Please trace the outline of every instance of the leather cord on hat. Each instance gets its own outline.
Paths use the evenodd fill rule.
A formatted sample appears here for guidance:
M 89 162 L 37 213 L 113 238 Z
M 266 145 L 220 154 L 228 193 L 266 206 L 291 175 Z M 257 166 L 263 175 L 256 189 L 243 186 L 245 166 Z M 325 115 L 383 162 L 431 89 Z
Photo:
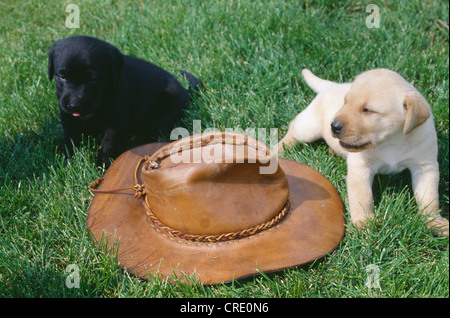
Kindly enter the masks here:
M 281 211 L 273 218 L 267 222 L 261 224 L 248 229 L 240 230 L 240 231 L 211 235 L 207 234 L 203 235 L 184 233 L 177 230 L 171 228 L 163 223 L 155 216 L 150 208 L 144 198 L 144 205 L 148 216 L 154 225 L 160 230 L 172 236 L 191 241 L 202 242 L 215 242 L 226 241 L 244 238 L 250 236 L 254 235 L 260 232 L 268 229 L 279 223 L 286 216 L 290 209 L 290 204 L 289 199 L 285 204 Z
M 136 184 L 132 187 L 115 189 L 109 190 L 100 190 L 96 189 L 101 183 L 105 179 L 101 178 L 98 178 L 91 182 L 88 187 L 89 190 L 95 193 L 116 193 L 128 191 L 135 191 L 133 198 L 137 198 L 139 199 L 144 197 L 145 193 L 145 184 L 139 184 L 137 175 L 140 167 L 142 163 L 148 161 L 151 155 L 147 155 L 141 158 L 136 167 L 134 175 Z M 150 162 L 150 166 L 155 169 L 159 165 L 155 162 Z
M 138 179 L 138 172 L 141 165 L 147 161 L 150 168 L 154 169 L 158 168 L 158 164 L 150 159 L 148 155 L 140 159 L 135 170 L 135 177 L 136 185 L 132 187 L 109 190 L 101 190 L 95 189 L 103 180 L 101 177 L 93 181 L 89 186 L 90 190 L 96 193 L 117 193 L 127 191 L 135 191 L 134 198 L 143 199 L 147 216 L 150 219 L 157 229 L 172 236 L 191 241 L 202 242 L 216 242 L 233 240 L 251 236 L 268 229 L 279 223 L 286 216 L 290 209 L 290 204 L 289 199 L 285 204 L 279 213 L 269 221 L 250 228 L 234 232 L 212 235 L 203 235 L 184 233 L 174 229 L 162 223 L 152 211 L 145 198 L 145 186 L 137 183 Z
M 157 216 L 153 213 L 145 198 L 145 184 L 138 184 L 138 175 L 139 169 L 143 163 L 148 163 L 147 168 L 155 169 L 159 167 L 159 164 L 155 161 L 149 159 L 155 155 L 147 155 L 140 159 L 135 170 L 134 176 L 136 184 L 133 187 L 109 190 L 100 190 L 96 189 L 104 179 L 100 178 L 95 180 L 89 185 L 89 189 L 93 192 L 98 193 L 115 193 L 127 191 L 135 191 L 134 198 L 140 199 L 144 199 L 144 205 L 148 218 L 150 219 L 157 229 L 172 236 L 191 241 L 202 242 L 216 242 L 233 240 L 251 236 L 268 229 L 279 223 L 288 213 L 290 209 L 290 203 L 288 199 L 279 213 L 269 221 L 250 228 L 234 232 L 214 235 L 203 235 L 184 233 L 171 228 L 160 221 Z M 170 150 L 160 152 L 156 157 L 156 160 L 161 160 L 171 154 Z M 191 142 L 188 147 L 192 148 L 210 143 L 210 140 L 196 145 Z M 227 143 L 226 138 L 222 138 L 222 143 Z M 243 144 L 248 144 L 248 139 L 247 137 Z M 179 151 L 182 149 L 178 149 L 175 151 Z
M 97 178 L 89 184 L 88 189 L 93 192 L 96 193 L 100 193 L 107 194 L 116 193 L 135 190 L 135 192 L 133 196 L 133 198 L 140 198 L 144 196 L 145 194 L 144 189 L 144 185 L 136 184 L 135 186 L 126 188 L 122 188 L 110 190 L 102 190 L 94 189 L 99 186 L 104 179 L 102 178 Z

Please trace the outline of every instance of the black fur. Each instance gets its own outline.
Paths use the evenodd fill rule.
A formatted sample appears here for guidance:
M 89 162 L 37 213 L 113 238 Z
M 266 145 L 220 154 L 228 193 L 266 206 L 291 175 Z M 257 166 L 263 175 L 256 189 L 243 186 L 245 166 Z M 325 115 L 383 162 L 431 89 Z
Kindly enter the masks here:
M 167 133 L 181 117 L 182 111 L 189 103 L 190 94 L 171 74 L 151 63 L 131 56 L 124 55 L 115 47 L 99 39 L 83 36 L 73 36 L 55 42 L 50 50 L 48 60 L 48 75 L 50 80 L 56 79 L 56 93 L 60 108 L 60 116 L 66 145 L 72 153 L 72 142 L 76 147 L 80 143 L 82 134 L 96 136 L 103 135 L 102 147 L 98 162 L 108 165 L 110 161 L 129 148 L 130 138 L 135 137 L 138 143 L 145 143 L 160 132 Z M 190 82 L 191 89 L 196 90 L 200 84 L 194 76 L 184 71 L 180 71 Z

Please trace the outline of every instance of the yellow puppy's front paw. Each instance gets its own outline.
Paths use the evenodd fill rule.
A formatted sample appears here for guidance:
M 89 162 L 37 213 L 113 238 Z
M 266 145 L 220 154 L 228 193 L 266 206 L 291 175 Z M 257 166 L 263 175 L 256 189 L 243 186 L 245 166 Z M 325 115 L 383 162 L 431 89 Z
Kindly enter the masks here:
M 433 235 L 438 236 L 442 235 L 443 236 L 449 236 L 449 220 L 440 216 L 439 216 L 427 224 L 427 227 L 433 229 L 432 231 Z
M 368 222 L 370 222 L 374 217 L 373 213 L 368 215 L 364 215 L 353 217 L 352 218 L 352 222 L 355 227 L 360 230 L 367 226 Z

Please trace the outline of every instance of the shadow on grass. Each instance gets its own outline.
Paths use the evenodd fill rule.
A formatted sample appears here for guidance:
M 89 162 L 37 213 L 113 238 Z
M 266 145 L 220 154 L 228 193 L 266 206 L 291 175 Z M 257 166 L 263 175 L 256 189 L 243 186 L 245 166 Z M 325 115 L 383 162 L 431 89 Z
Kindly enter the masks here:
M 40 130 L 19 132 L 13 137 L 0 137 L 0 184 L 18 184 L 24 181 L 28 181 L 38 176 L 48 172 L 48 167 L 55 163 L 56 158 L 56 154 L 61 148 L 61 135 L 56 132 L 60 129 L 58 118 L 51 118 Z
M 449 219 L 449 202 L 448 198 L 449 188 L 449 150 L 448 133 L 444 133 L 438 130 L 437 134 L 438 140 L 438 159 L 440 176 L 439 185 L 439 206 L 441 210 L 441 215 Z M 410 171 L 406 169 L 401 172 L 396 174 L 382 175 L 379 174 L 375 176 L 373 184 L 373 190 L 374 202 L 376 206 L 382 199 L 382 196 L 386 195 L 392 190 L 397 193 L 400 193 L 405 186 L 408 186 L 408 190 L 412 198 L 414 195 Z

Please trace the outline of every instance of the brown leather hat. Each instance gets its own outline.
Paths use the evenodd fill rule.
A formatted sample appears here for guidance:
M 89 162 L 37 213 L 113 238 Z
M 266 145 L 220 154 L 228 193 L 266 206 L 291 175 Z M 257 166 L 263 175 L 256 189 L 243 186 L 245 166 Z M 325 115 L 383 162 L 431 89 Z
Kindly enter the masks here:
M 87 224 L 98 244 L 118 244 L 117 256 L 121 266 L 130 272 L 142 278 L 154 275 L 183 278 L 194 275 L 203 284 L 214 284 L 266 272 L 276 271 L 304 264 L 328 254 L 336 248 L 344 234 L 343 204 L 334 186 L 318 172 L 304 164 L 277 157 L 266 145 L 246 135 L 233 133 L 214 132 L 191 136 L 169 144 L 153 143 L 127 151 L 114 161 L 97 189 L 93 189 L 99 182 L 89 187 L 96 193 L 88 213 Z

